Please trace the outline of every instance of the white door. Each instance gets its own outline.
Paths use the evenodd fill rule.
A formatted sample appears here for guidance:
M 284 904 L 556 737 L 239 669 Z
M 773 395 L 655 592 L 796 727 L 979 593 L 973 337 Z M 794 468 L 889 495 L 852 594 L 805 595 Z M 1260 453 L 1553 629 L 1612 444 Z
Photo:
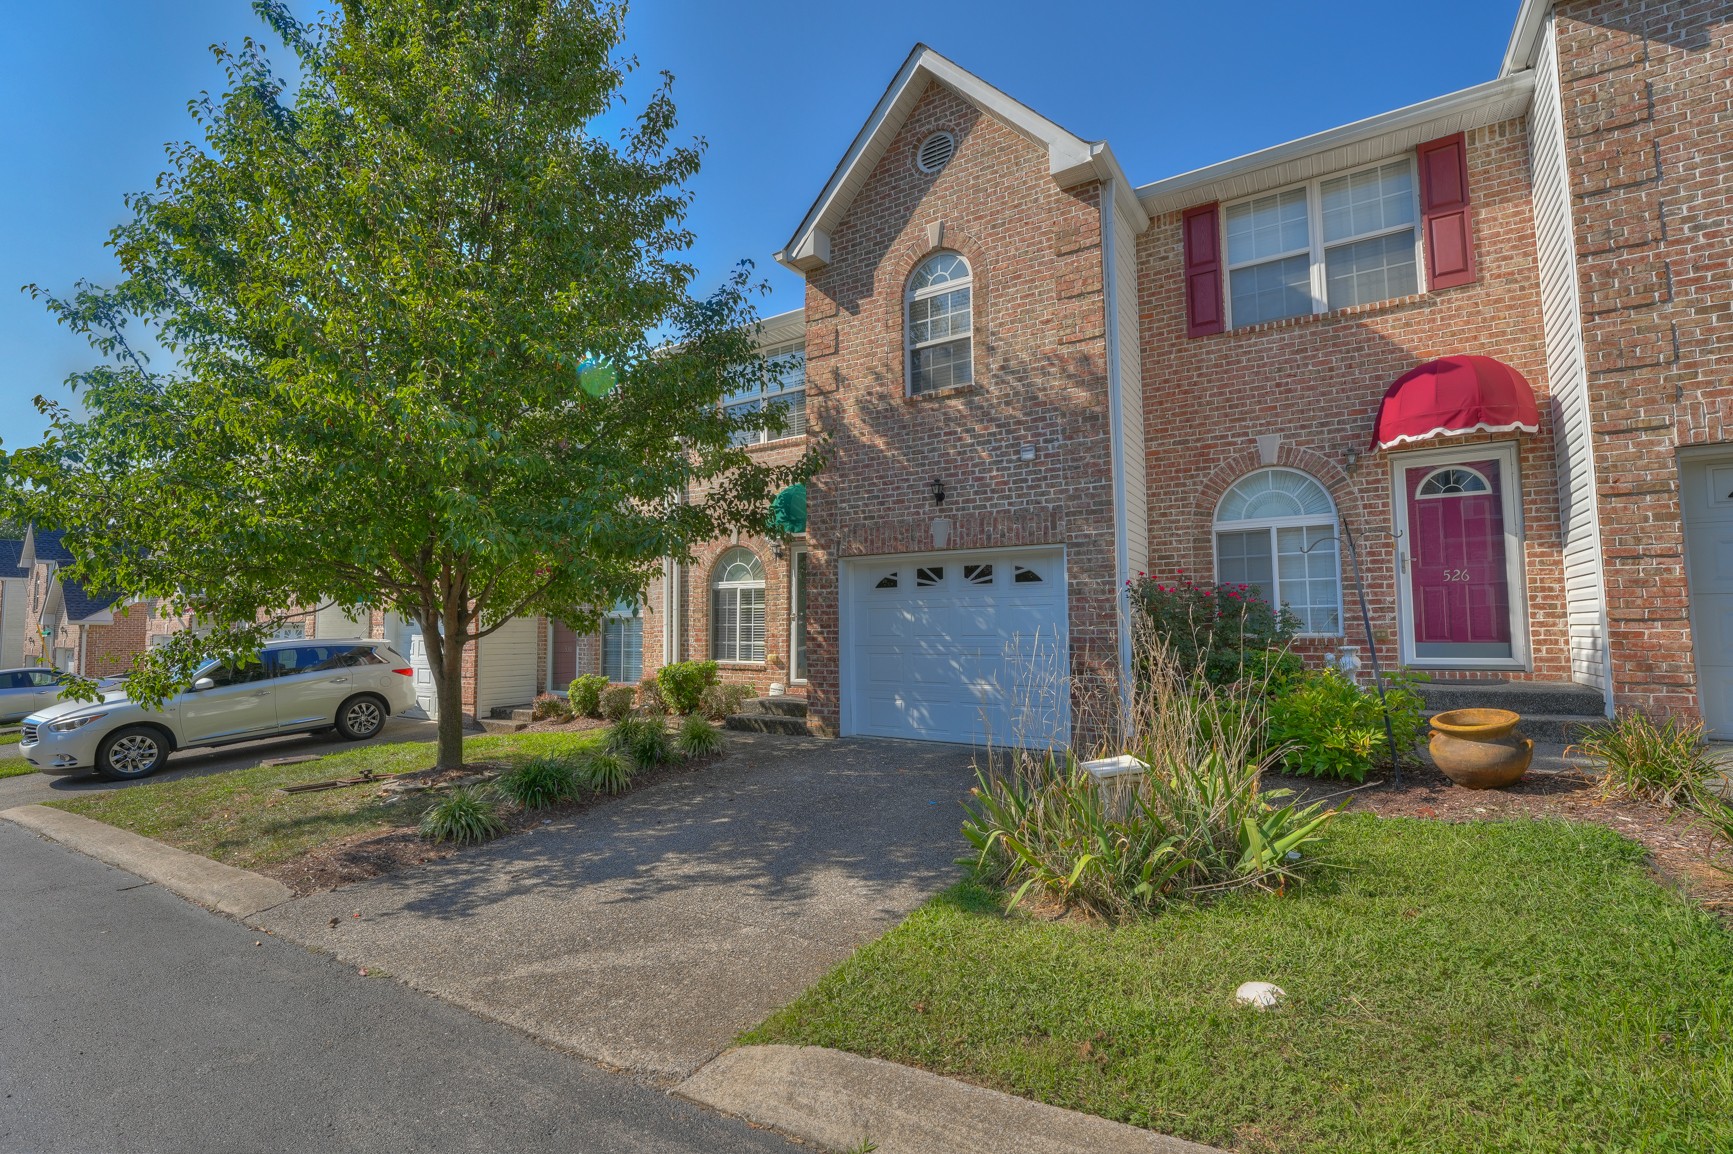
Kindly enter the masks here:
M 1067 616 L 1063 551 L 1051 550 L 942 554 L 854 561 L 847 565 L 843 684 L 844 733 L 953 742 L 1042 747 L 1068 742 Z
M 405 652 L 412 670 L 417 704 L 430 718 L 438 719 L 437 697 L 426 644 L 421 626 L 412 620 L 405 620 L 402 627 L 402 641 L 397 648 Z
M 1688 581 L 1700 704 L 1710 737 L 1733 740 L 1733 456 L 1684 458 L 1681 469 L 1681 502 L 1685 526 Z

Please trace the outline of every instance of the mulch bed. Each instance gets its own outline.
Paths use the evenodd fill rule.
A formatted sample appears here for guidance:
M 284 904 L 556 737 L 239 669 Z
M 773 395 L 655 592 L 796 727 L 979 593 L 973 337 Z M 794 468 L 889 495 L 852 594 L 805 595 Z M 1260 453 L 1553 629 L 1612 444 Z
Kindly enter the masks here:
M 1546 817 L 1605 825 L 1645 846 L 1653 869 L 1663 883 L 1679 889 L 1702 906 L 1733 921 L 1733 875 L 1710 864 L 1711 858 L 1733 870 L 1733 855 L 1693 821 L 1690 811 L 1627 801 L 1601 800 L 1594 779 L 1571 771 L 1530 772 L 1513 786 L 1502 790 L 1469 790 L 1456 786 L 1428 762 L 1404 768 L 1400 788 L 1389 783 L 1388 775 L 1351 787 L 1267 773 L 1264 788 L 1289 788 L 1302 798 L 1319 799 L 1333 794 L 1333 805 L 1346 800 L 1348 811 L 1449 821 L 1500 820 Z
M 293 859 L 260 867 L 255 871 L 281 881 L 299 896 L 413 868 L 480 847 L 428 842 L 420 837 L 415 826 L 422 808 L 411 799 L 425 795 L 409 793 L 401 803 L 406 817 L 414 815 L 409 825 L 383 832 L 365 832 L 335 839 Z M 499 810 L 508 830 L 500 837 L 508 838 L 573 815 L 655 783 L 709 768 L 719 757 L 694 759 L 638 774 L 623 794 L 611 795 L 593 793 L 540 810 L 526 810 L 504 801 Z M 471 762 L 459 770 L 432 769 L 397 775 L 387 780 L 440 784 L 508 768 L 493 762 Z
M 612 723 L 602 719 L 581 717 L 569 719 L 549 719 L 533 722 L 520 732 L 573 732 L 604 728 Z

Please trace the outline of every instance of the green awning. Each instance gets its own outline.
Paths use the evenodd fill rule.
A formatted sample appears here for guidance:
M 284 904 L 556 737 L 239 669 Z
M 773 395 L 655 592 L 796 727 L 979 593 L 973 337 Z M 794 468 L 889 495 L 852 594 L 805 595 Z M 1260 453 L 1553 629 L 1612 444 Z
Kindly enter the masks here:
M 783 489 L 772 499 L 771 526 L 784 533 L 797 534 L 805 532 L 807 520 L 807 495 L 805 484 L 794 484 Z

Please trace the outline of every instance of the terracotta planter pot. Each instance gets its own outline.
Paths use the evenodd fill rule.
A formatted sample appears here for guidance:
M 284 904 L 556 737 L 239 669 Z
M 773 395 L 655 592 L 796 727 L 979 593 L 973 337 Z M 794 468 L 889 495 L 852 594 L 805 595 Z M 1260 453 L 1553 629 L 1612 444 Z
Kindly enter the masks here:
M 1429 743 L 1429 751 L 1435 763 L 1455 784 L 1472 789 L 1501 788 L 1512 784 L 1522 777 L 1532 761 L 1534 741 L 1512 733 L 1521 717 L 1512 711 L 1489 709 L 1463 709 L 1439 714 L 1432 719 L 1433 734 Z

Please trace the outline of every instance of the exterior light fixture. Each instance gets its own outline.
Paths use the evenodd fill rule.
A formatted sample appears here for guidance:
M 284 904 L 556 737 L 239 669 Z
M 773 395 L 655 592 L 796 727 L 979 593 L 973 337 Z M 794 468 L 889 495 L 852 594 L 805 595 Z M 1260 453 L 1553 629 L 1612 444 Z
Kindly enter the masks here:
M 1344 468 L 1346 472 L 1351 474 L 1355 471 L 1360 455 L 1360 449 L 1351 447 L 1345 451 L 1344 459 L 1345 463 Z
M 930 490 L 933 501 L 935 505 L 943 505 L 945 498 L 945 491 L 942 479 L 934 477 L 930 484 Z
M 1034 445 L 1030 444 L 1025 444 L 1020 447 L 1019 454 L 1020 459 L 1025 462 L 1029 462 L 1034 460 L 1036 455 L 1036 450 Z

